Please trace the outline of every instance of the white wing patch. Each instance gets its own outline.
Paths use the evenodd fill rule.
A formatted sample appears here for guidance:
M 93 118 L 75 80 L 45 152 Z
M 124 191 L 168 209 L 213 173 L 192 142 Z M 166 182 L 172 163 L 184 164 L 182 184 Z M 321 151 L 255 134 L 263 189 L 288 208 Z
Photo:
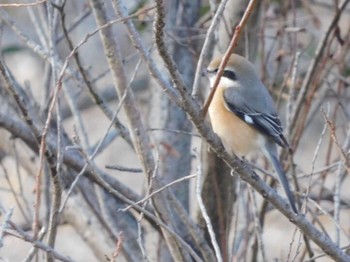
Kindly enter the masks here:
M 248 115 L 245 114 L 244 117 L 244 121 L 249 124 L 254 124 L 254 122 L 252 118 Z

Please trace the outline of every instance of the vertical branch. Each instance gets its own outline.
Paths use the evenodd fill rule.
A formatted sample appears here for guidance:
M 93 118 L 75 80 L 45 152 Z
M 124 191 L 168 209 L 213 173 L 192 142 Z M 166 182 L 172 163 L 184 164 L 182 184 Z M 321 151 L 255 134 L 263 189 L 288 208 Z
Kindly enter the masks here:
M 190 38 L 192 30 L 190 30 L 195 24 L 199 15 L 199 0 L 185 0 L 183 1 L 172 1 L 164 4 L 166 9 L 164 20 L 167 25 L 174 24 L 166 30 L 170 36 L 175 40 L 167 42 L 167 48 L 170 58 L 174 64 L 174 70 L 178 69 L 180 80 L 186 89 L 184 93 L 188 94 L 193 81 L 194 71 L 194 56 L 191 50 L 193 44 Z M 181 133 L 175 135 L 169 132 L 161 132 L 156 138 L 163 161 L 160 162 L 159 169 L 164 178 L 165 183 L 169 182 L 189 174 L 191 170 L 191 143 L 192 137 Z M 185 111 L 180 108 L 168 97 L 160 89 L 152 89 L 153 105 L 153 113 L 151 116 L 151 125 L 167 130 L 180 130 L 186 132 L 190 132 L 192 128 Z M 186 210 L 189 210 L 189 184 L 185 184 L 180 186 L 173 186 L 172 190 L 177 199 L 179 200 Z
M 132 127 L 130 131 L 132 131 L 131 135 L 132 141 L 143 165 L 146 175 L 150 176 L 154 170 L 155 164 L 151 151 L 151 145 L 150 140 L 143 125 L 140 114 L 134 103 L 134 96 L 131 90 L 127 90 L 127 83 L 126 76 L 122 62 L 121 52 L 117 43 L 114 39 L 112 28 L 108 27 L 101 30 L 100 33 L 105 52 L 116 89 L 119 97 L 121 97 L 126 90 L 126 97 L 123 106 L 124 109 L 128 118 L 129 126 Z M 106 11 L 105 3 L 97 0 L 90 0 L 97 23 L 101 26 L 108 22 Z
M 6 232 L 5 231 L 9 226 L 10 221 L 13 214 L 14 209 L 12 208 L 7 211 L 0 205 L 0 216 L 4 216 L 4 220 L 2 224 L 0 224 L 0 250 L 3 246 L 3 242 L 4 238 Z
M 197 97 L 199 88 L 200 78 L 202 74 L 203 65 L 204 59 L 209 57 L 206 57 L 210 50 L 208 50 L 212 47 L 212 43 L 214 39 L 214 35 L 215 31 L 217 28 L 218 23 L 221 18 L 228 0 L 223 0 L 218 7 L 212 20 L 209 28 L 207 32 L 205 40 L 201 49 L 201 52 L 198 61 L 195 74 L 193 87 L 192 91 L 192 95 L 193 97 Z
M 154 25 L 154 37 L 155 41 L 158 51 L 164 62 L 173 83 L 175 87 L 179 92 L 182 97 L 187 96 L 187 89 L 179 72 L 176 66 L 174 61 L 168 52 L 167 48 L 164 41 L 165 16 L 164 1 L 162 0 L 156 0 L 156 15 Z
M 95 103 L 101 110 L 109 120 L 113 119 L 113 114 L 106 104 L 106 103 L 102 97 L 97 91 L 92 82 L 89 78 L 88 72 L 84 68 L 82 64 L 82 60 L 78 52 L 74 52 L 73 57 L 77 65 L 79 73 L 80 73 L 85 84 L 87 88 L 92 99 Z M 69 34 L 68 30 L 66 26 L 66 19 L 64 11 L 64 5 L 60 6 L 62 7 L 57 7 L 61 15 L 61 22 L 64 36 L 66 40 L 71 51 L 74 51 L 74 46 Z M 121 137 L 132 147 L 132 144 L 130 136 L 126 127 L 120 122 L 118 118 L 114 118 L 113 122 L 116 128 L 120 133 Z M 86 136 L 84 135 L 85 133 L 81 124 L 80 126 L 81 132 L 86 143 L 88 146 L 88 141 Z M 73 108 L 75 106 L 73 102 L 71 102 Z M 104 27 L 107 23 L 103 25 Z M 66 95 L 69 97 L 69 94 Z M 76 118 L 78 117 L 74 115 Z
M 222 262 L 223 260 L 220 249 L 219 245 L 218 245 L 214 230 L 207 211 L 202 198 L 201 195 L 202 192 L 203 174 L 202 162 L 197 153 L 197 158 L 199 162 L 197 169 L 196 193 L 197 200 L 203 217 L 206 223 L 207 228 L 211 239 L 211 242 L 214 248 L 217 261 Z
M 291 86 L 289 92 L 289 96 L 287 101 L 286 110 L 286 120 L 285 135 L 287 139 L 289 138 L 291 131 L 292 127 L 291 123 L 292 119 L 292 114 L 294 110 L 294 104 L 296 93 L 296 82 L 298 73 L 298 69 L 300 56 L 300 52 L 296 52 L 295 54 L 291 80 Z
M 254 260 L 252 261 L 256 261 L 256 257 L 258 252 L 258 248 L 260 248 L 262 259 L 262 261 L 266 262 L 267 261 L 266 257 L 264 244 L 262 236 L 263 231 L 262 230 L 262 226 L 260 222 L 258 209 L 255 192 L 249 186 L 248 190 L 250 199 L 251 199 L 252 205 L 253 219 L 255 227 L 255 233 L 257 241 L 256 249 L 254 251 Z
M 57 98 L 56 110 L 57 108 L 57 122 L 58 126 L 57 130 L 58 146 L 57 158 L 54 170 L 51 174 L 52 189 L 52 198 L 50 209 L 47 240 L 50 247 L 54 249 L 57 234 L 57 230 L 59 222 L 59 212 L 58 212 L 61 202 L 61 197 L 62 191 L 59 178 L 60 171 L 61 151 L 62 150 L 61 145 L 62 126 L 61 125 L 59 108 L 60 109 L 59 103 Z M 58 54 L 55 40 L 56 36 L 58 21 L 59 16 L 57 11 L 53 4 L 56 4 L 56 1 L 47 5 L 48 19 L 49 27 L 48 35 L 49 41 L 49 54 L 50 54 L 52 78 L 53 83 L 56 83 L 58 77 L 58 73 L 57 60 Z M 48 253 L 46 255 L 46 262 L 53 262 L 54 258 Z M 44 146 L 45 142 L 44 140 L 46 135 L 44 135 L 41 142 Z M 57 4 L 59 4 L 63 1 L 58 0 Z M 50 117 L 50 111 L 49 113 L 48 120 Z M 51 124 L 50 121 L 46 122 Z
M 194 100 L 190 101 L 187 96 L 183 97 L 180 97 L 177 91 L 166 79 L 165 74 L 161 72 L 155 62 L 147 51 L 138 31 L 136 30 L 135 26 L 131 20 L 127 19 L 125 23 L 130 38 L 134 46 L 138 51 L 144 62 L 146 64 L 151 75 L 172 101 L 176 103 L 178 107 L 185 108 L 187 112 L 191 112 L 191 116 L 195 115 L 194 119 L 203 125 L 202 129 L 206 129 L 204 123 L 198 118 L 199 114 L 199 107 Z M 168 202 L 176 206 L 176 211 L 171 210 L 171 212 L 177 213 L 183 223 L 176 228 L 182 228 L 182 233 L 185 233 L 187 239 L 189 234 L 191 234 L 191 243 L 196 243 L 198 250 L 203 254 L 203 258 L 207 258 L 208 261 L 213 261 L 215 257 L 210 247 L 202 235 L 198 233 L 198 229 L 190 219 L 187 213 L 176 199 L 173 199 L 173 195 L 168 194 Z M 126 10 L 120 1 L 113 1 L 113 3 L 117 13 L 123 18 L 128 16 Z M 173 219 L 166 219 L 162 213 L 162 217 L 169 225 Z M 159 191 L 155 186 L 151 195 Z M 166 185 L 172 185 L 171 183 Z
M 126 76 L 122 62 L 121 53 L 118 44 L 114 39 L 111 28 L 106 28 L 100 31 L 100 34 L 111 73 L 119 96 L 120 96 L 126 91 L 127 93 L 123 107 L 126 115 L 131 134 L 131 137 L 137 154 L 142 164 L 144 172 L 148 180 L 149 181 L 154 174 L 153 183 L 154 188 L 160 187 L 158 173 L 154 173 L 156 165 L 154 158 L 152 154 L 152 150 L 150 139 L 142 122 L 141 116 L 134 102 L 135 100 L 131 90 L 126 90 Z M 163 231 L 165 237 L 168 242 L 168 246 L 175 260 L 185 260 L 190 259 L 189 253 L 181 247 L 182 245 L 167 231 Z M 161 194 L 153 197 L 153 202 L 159 216 L 170 224 L 173 224 L 173 218 L 169 216 L 170 212 L 170 208 L 166 200 L 167 199 L 166 195 Z M 107 17 L 105 4 L 101 1 L 97 0 L 90 0 L 96 20 L 99 26 L 107 23 Z M 112 2 L 116 6 L 121 3 Z
M 54 158 L 50 151 L 46 146 L 45 141 L 45 137 L 46 133 L 44 132 L 41 134 L 39 127 L 35 123 L 33 116 L 30 116 L 28 99 L 22 91 L 18 89 L 17 83 L 13 79 L 10 73 L 5 65 L 0 58 L 0 73 L 5 83 L 5 87 L 9 93 L 13 98 L 27 124 L 30 128 L 36 138 L 36 142 L 40 148 L 41 159 L 39 169 L 36 175 L 36 189 L 35 208 L 33 222 L 34 239 L 36 239 L 38 234 L 39 226 L 39 209 L 41 201 L 41 185 L 42 169 L 44 164 L 45 158 L 49 166 L 51 174 L 54 175 L 56 172 L 56 166 Z M 48 119 L 46 130 L 46 132 L 51 119 Z

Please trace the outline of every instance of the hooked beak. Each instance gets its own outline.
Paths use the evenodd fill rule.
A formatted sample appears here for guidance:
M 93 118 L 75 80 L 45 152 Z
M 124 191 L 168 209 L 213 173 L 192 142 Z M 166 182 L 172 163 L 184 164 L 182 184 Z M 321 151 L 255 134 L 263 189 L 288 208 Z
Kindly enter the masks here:
M 206 68 L 202 70 L 202 76 L 210 77 L 216 74 L 217 72 L 217 70 L 213 70 Z

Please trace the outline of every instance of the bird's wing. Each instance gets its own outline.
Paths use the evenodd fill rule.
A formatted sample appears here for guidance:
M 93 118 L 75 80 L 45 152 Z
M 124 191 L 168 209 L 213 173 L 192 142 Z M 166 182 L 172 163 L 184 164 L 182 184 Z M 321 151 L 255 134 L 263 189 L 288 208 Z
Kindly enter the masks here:
M 271 138 L 278 144 L 282 147 L 289 147 L 288 143 L 283 135 L 283 129 L 280 121 L 276 113 L 266 113 L 260 112 L 243 102 L 245 100 L 236 97 L 236 99 L 228 99 L 224 92 L 224 96 L 225 104 L 226 108 L 238 116 L 242 120 L 255 128 L 260 132 L 266 136 Z

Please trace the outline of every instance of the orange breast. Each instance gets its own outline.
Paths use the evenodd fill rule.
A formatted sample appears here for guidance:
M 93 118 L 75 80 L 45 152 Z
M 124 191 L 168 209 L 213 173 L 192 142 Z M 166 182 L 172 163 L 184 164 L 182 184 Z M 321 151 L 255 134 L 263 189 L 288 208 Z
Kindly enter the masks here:
M 219 136 L 226 150 L 231 154 L 232 152 L 240 157 L 244 156 L 253 151 L 259 148 L 259 134 L 254 128 L 247 124 L 238 117 L 233 113 L 226 108 L 224 102 L 223 94 L 224 88 L 218 87 L 209 108 L 209 114 L 214 132 Z

